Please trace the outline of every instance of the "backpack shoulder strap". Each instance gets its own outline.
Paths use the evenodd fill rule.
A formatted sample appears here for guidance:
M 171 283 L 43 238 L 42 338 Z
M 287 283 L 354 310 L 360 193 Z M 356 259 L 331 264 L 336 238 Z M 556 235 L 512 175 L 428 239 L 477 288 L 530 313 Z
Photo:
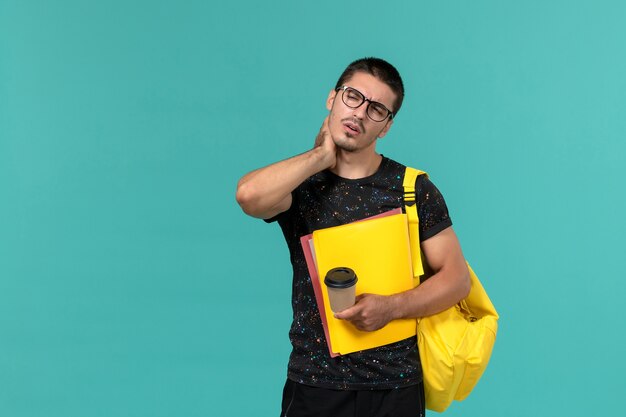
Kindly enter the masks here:
M 409 236 L 410 240 L 414 279 L 418 279 L 424 272 L 421 256 L 420 248 L 419 229 L 419 220 L 416 202 L 415 188 L 415 184 L 418 176 L 423 175 L 427 175 L 427 173 L 410 167 L 406 167 L 403 183 L 405 211 L 407 215 L 409 230 Z

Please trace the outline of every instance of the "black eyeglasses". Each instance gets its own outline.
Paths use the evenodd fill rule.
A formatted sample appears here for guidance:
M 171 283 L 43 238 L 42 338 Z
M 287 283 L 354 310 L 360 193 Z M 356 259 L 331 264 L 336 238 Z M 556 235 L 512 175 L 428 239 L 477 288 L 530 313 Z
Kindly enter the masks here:
M 351 87 L 344 86 L 336 89 L 336 91 L 343 90 L 342 96 L 342 100 L 345 105 L 351 108 L 359 108 L 364 102 L 368 102 L 368 105 L 366 109 L 366 113 L 370 119 L 376 122 L 381 122 L 388 118 L 386 117 L 394 118 L 394 113 L 381 103 L 367 99 L 361 92 Z

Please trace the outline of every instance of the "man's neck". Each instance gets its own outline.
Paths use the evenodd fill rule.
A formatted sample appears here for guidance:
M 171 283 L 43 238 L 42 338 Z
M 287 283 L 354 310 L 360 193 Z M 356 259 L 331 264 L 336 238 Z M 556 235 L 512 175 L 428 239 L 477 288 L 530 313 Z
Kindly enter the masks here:
M 375 152 L 353 152 L 339 151 L 337 154 L 337 161 L 335 167 L 330 171 L 343 178 L 350 179 L 358 179 L 367 177 L 372 175 L 378 170 L 383 157 Z

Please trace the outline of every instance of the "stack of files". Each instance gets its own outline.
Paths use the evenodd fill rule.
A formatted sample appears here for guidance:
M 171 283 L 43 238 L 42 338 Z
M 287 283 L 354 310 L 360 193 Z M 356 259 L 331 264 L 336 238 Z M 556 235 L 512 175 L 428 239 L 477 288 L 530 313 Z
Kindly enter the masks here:
M 324 278 L 327 272 L 336 267 L 348 267 L 354 270 L 358 278 L 356 286 L 356 294 L 369 293 L 383 295 L 389 295 L 413 289 L 413 279 L 409 235 L 406 215 L 402 213 L 400 208 L 368 219 L 339 226 L 316 230 L 312 234 L 301 237 L 301 241 L 331 357 L 369 349 L 399 341 L 416 335 L 416 319 L 393 320 L 381 329 L 371 332 L 360 331 L 348 321 L 336 319 L 331 310 Z

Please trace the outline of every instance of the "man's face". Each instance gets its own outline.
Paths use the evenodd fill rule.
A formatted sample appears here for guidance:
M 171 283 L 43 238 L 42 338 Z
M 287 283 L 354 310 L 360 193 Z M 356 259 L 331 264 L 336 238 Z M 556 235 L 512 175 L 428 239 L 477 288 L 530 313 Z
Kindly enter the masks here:
M 343 89 L 338 91 L 332 90 L 329 95 L 326 104 L 329 111 L 329 128 L 331 136 L 337 147 L 347 152 L 359 152 L 365 150 L 374 151 L 376 139 L 384 137 L 392 124 L 394 119 L 388 118 L 380 122 L 374 121 L 367 116 L 367 101 L 357 108 L 349 108 L 342 100 Z M 395 101 L 396 96 L 388 85 L 368 73 L 356 72 L 344 85 L 355 89 L 364 95 L 366 99 L 379 102 L 391 110 L 395 110 L 392 105 Z

